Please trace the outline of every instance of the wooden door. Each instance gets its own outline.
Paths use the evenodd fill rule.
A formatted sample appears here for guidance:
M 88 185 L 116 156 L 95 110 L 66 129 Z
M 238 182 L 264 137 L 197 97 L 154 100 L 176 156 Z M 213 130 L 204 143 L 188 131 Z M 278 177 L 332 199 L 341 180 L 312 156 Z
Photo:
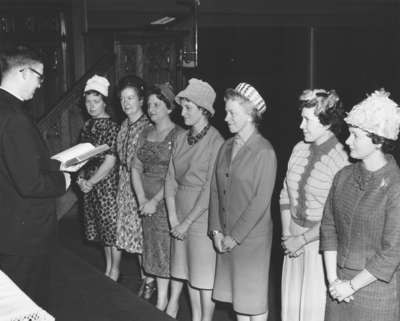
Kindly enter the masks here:
M 180 55 L 182 47 L 182 36 L 177 33 L 159 33 L 155 34 L 149 33 L 130 33 L 126 34 L 117 34 L 114 43 L 114 48 L 116 56 L 116 83 L 123 77 L 129 74 L 134 74 L 144 79 L 147 84 L 152 84 L 169 82 L 177 89 L 181 87 L 182 77 L 182 71 L 180 59 Z

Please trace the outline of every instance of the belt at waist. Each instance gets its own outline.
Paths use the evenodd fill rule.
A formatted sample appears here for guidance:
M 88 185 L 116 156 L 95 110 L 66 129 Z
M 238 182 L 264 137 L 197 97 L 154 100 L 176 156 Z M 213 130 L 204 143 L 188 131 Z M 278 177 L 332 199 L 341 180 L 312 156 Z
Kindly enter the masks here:
M 180 190 L 187 190 L 200 191 L 202 190 L 202 186 L 191 185 L 187 185 L 181 184 L 178 183 L 177 189 Z

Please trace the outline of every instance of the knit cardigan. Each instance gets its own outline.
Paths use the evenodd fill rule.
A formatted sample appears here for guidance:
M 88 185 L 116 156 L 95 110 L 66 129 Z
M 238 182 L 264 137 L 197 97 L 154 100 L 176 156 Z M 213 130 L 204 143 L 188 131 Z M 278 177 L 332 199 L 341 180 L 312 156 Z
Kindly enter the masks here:
M 294 148 L 290 157 L 287 171 L 280 197 L 280 204 L 281 212 L 286 211 L 290 211 L 291 217 L 295 223 L 303 227 L 310 228 L 319 223 L 321 219 L 325 202 L 334 177 L 338 171 L 349 163 L 347 154 L 342 145 L 334 135 L 326 141 L 319 145 L 307 143 L 300 141 Z

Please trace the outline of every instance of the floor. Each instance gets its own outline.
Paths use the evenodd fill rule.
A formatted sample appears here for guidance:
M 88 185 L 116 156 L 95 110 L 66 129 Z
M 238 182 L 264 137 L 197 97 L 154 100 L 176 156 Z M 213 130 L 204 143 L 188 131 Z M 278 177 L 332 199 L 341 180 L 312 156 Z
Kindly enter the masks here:
M 142 320 L 172 320 L 153 306 L 156 295 L 148 302 L 136 296 L 139 285 L 139 270 L 136 255 L 124 253 L 121 264 L 121 275 L 117 284 L 103 275 L 104 267 L 104 261 L 102 249 L 98 245 L 84 241 L 81 217 L 75 205 L 60 221 L 59 228 L 60 242 L 62 247 L 55 264 L 56 277 L 53 283 L 55 290 L 62 288 L 62 294 L 54 296 L 51 312 L 57 317 L 57 321 L 70 320 L 76 321 L 97 320 Z M 270 308 L 268 321 L 279 321 L 279 301 L 280 271 L 281 260 L 279 250 L 275 249 L 272 255 L 269 302 Z M 236 320 L 229 304 L 217 303 L 213 321 L 231 321 Z M 188 296 L 185 291 L 181 297 L 178 321 L 191 321 Z M 67 301 L 71 303 L 68 308 L 65 303 Z M 79 307 L 74 310 L 71 306 Z

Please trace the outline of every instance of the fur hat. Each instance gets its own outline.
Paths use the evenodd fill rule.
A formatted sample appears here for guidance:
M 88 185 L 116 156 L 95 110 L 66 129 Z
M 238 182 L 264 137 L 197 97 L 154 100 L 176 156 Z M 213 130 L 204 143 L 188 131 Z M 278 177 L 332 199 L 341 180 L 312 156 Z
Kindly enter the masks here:
M 252 86 L 246 83 L 242 82 L 237 85 L 234 90 L 236 92 L 248 100 L 254 105 L 258 112 L 262 113 L 265 112 L 267 106 L 264 100 L 256 89 Z
M 379 89 L 358 104 L 354 106 L 345 119 L 344 119 L 347 124 L 388 139 L 393 140 L 397 140 L 400 127 L 400 109 L 397 103 L 389 98 L 390 94 L 383 89 Z
M 215 112 L 213 105 L 216 97 L 216 93 L 212 87 L 208 83 L 198 79 L 192 77 L 189 81 L 188 86 L 177 94 L 175 100 L 179 105 L 182 98 L 185 98 L 191 101 L 197 105 L 209 111 L 213 116 Z
M 98 76 L 99 75 L 94 75 L 94 76 L 87 80 L 86 85 L 84 89 L 84 93 L 89 92 L 87 91 L 93 90 L 98 92 L 103 95 L 103 96 L 108 97 L 108 89 L 110 85 L 109 81 L 104 77 Z

